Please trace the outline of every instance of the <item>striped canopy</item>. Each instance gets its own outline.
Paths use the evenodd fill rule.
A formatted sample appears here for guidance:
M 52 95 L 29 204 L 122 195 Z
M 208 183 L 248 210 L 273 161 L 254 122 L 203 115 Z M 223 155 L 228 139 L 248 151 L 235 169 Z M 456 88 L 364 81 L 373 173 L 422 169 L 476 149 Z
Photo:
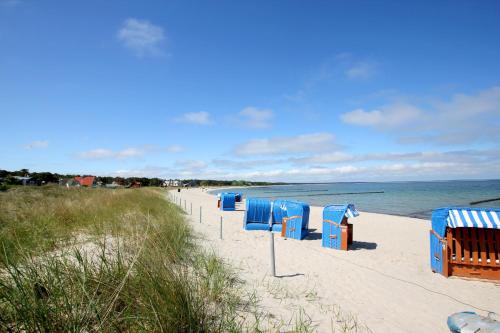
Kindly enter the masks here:
M 499 214 L 498 210 L 488 209 L 464 208 L 451 208 L 448 213 L 447 226 L 452 228 L 463 227 L 485 228 L 492 229 L 500 229 L 500 225 Z
M 436 209 L 433 211 L 431 220 L 432 228 L 440 237 L 444 237 L 447 227 L 452 228 L 465 227 L 491 229 L 500 229 L 500 223 L 499 219 L 500 213 L 500 209 L 488 208 L 453 207 L 444 207 Z

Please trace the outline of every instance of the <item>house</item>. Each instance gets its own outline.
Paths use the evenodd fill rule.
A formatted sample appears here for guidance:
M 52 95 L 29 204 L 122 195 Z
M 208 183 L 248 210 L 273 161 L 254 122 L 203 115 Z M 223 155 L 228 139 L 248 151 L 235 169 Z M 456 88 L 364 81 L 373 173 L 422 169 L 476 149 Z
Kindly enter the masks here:
M 23 186 L 25 186 L 29 184 L 30 184 L 31 177 L 24 176 L 26 177 L 20 176 L 14 176 L 14 178 L 21 182 Z
M 91 176 L 81 177 L 78 176 L 73 179 L 81 186 L 92 187 L 94 183 L 95 179 L 95 176 Z
M 170 180 L 166 180 L 163 182 L 163 186 L 168 187 L 176 187 L 181 186 L 181 182 L 180 180 L 176 180 L 168 179 Z
M 108 188 L 114 189 L 123 187 L 124 186 L 114 181 L 110 184 L 105 184 L 105 187 Z
M 80 186 L 80 184 L 73 178 L 64 178 L 66 179 L 61 178 L 60 180 L 59 178 L 59 185 L 62 186 L 69 187 L 73 187 Z
M 126 187 L 129 188 L 140 188 L 141 186 L 141 182 L 137 181 L 133 181 L 129 186 Z

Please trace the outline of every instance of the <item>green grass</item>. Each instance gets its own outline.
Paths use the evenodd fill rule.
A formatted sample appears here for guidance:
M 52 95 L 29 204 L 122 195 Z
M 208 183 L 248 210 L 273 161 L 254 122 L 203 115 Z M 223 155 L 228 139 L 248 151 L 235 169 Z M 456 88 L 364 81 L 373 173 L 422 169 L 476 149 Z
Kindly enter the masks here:
M 0 194 L 1 240 L 3 250 L 0 277 L 0 331 L 45 332 L 118 331 L 181 332 L 241 331 L 243 323 L 237 312 L 241 302 L 237 286 L 239 282 L 235 274 L 215 256 L 203 253 L 192 242 L 191 231 L 178 208 L 164 200 L 161 192 L 147 189 L 135 190 L 63 189 L 65 188 L 18 188 Z M 92 236 L 94 247 L 76 242 L 83 235 Z
M 179 210 L 173 205 L 167 204 L 157 191 L 151 189 L 129 190 L 118 190 L 75 188 L 66 189 L 55 186 L 43 187 L 17 187 L 5 192 L 0 193 L 0 239 L 2 243 L 3 259 L 8 258 L 11 263 L 16 261 L 21 254 L 32 253 L 43 253 L 73 242 L 82 234 L 89 235 L 113 235 L 124 236 L 143 226 L 149 213 L 152 221 L 155 225 L 165 224 L 165 228 L 172 228 L 176 230 L 170 237 L 169 242 L 178 250 L 187 249 L 187 239 L 190 232 L 184 222 Z

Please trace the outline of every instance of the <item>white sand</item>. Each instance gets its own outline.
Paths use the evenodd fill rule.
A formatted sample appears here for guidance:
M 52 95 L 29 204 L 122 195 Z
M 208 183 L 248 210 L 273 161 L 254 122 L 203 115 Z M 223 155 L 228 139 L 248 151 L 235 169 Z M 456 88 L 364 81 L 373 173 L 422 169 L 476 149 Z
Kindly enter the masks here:
M 312 240 L 285 240 L 275 233 L 276 274 L 282 278 L 270 277 L 270 244 L 269 233 L 262 231 L 243 231 L 244 204 L 239 205 L 239 211 L 221 213 L 216 206 L 216 197 L 198 189 L 183 189 L 181 193 L 171 192 L 174 196 L 182 198 L 182 208 L 186 199 L 188 216 L 196 231 L 200 233 L 205 245 L 214 249 L 217 254 L 226 259 L 235 267 L 240 268 L 240 277 L 244 279 L 249 290 L 255 289 L 265 312 L 270 312 L 273 316 L 262 320 L 272 326 L 281 318 L 285 321 L 281 330 L 285 330 L 291 317 L 292 324 L 298 316 L 309 318 L 318 331 L 326 333 L 352 322 L 350 315 L 356 317 L 359 324 L 366 325 L 372 332 L 449 332 L 446 324 L 447 316 L 455 312 L 470 310 L 487 315 L 478 308 L 500 313 L 500 284 L 456 278 L 446 278 L 431 271 L 429 263 L 429 236 L 430 222 L 425 220 L 371 213 L 361 213 L 359 217 L 350 220 L 354 225 L 354 240 L 357 250 L 341 251 L 321 247 L 322 207 L 311 207 L 310 226 L 313 231 Z M 219 240 L 219 217 L 223 216 L 223 240 Z M 199 206 L 203 206 L 202 223 L 199 223 Z M 193 216 L 189 215 L 191 203 L 193 207 Z

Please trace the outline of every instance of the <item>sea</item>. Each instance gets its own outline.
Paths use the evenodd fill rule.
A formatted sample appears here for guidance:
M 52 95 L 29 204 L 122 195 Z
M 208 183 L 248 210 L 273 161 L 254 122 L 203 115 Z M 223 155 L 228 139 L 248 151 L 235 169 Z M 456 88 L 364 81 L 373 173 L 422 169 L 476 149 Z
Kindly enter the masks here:
M 244 193 L 244 197 L 253 197 L 273 199 L 287 199 L 303 201 L 313 206 L 323 206 L 331 204 L 353 203 L 358 210 L 362 211 L 430 219 L 433 210 L 437 208 L 451 206 L 484 207 L 500 208 L 500 180 L 455 180 L 453 181 L 419 181 L 397 182 L 351 182 L 279 185 L 252 187 L 244 187 L 230 190 Z M 478 201 L 497 199 L 493 201 L 478 203 Z M 228 190 L 214 190 L 214 194 Z

